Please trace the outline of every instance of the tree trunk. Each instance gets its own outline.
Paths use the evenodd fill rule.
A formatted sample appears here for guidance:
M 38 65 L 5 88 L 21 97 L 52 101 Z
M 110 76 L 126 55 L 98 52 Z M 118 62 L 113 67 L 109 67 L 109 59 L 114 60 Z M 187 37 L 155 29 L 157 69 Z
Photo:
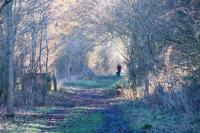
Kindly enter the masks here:
M 13 56 L 13 52 L 10 51 L 13 51 L 11 47 L 8 51 L 9 51 L 8 54 L 9 52 L 8 57 L 8 72 L 9 70 L 8 77 L 9 77 L 8 80 L 9 80 L 8 85 L 8 104 L 7 102 L 8 108 L 8 116 L 13 116 L 14 114 L 14 69 L 13 71 L 14 67 L 13 69 L 14 64 L 13 61 L 14 63 Z
M 49 59 L 49 52 L 48 39 L 47 28 L 47 24 L 45 24 L 45 40 L 46 42 L 45 43 L 46 47 L 45 45 L 46 49 L 46 64 L 45 65 L 46 69 L 46 73 L 48 73 L 48 67 L 49 63 L 48 65 Z
M 7 106 L 7 114 L 10 118 L 10 116 L 14 116 L 14 56 L 13 58 L 14 52 L 14 29 L 13 16 L 12 9 L 13 3 L 11 2 L 6 6 L 5 11 L 6 27 L 7 28 L 6 35 L 6 42 L 7 56 L 8 72 L 8 89 Z
M 43 37 L 43 27 L 42 25 L 40 31 L 40 35 L 41 39 L 40 37 L 39 50 L 39 56 L 38 54 L 39 58 L 38 60 L 39 66 L 39 70 L 41 74 L 42 72 L 42 51 Z

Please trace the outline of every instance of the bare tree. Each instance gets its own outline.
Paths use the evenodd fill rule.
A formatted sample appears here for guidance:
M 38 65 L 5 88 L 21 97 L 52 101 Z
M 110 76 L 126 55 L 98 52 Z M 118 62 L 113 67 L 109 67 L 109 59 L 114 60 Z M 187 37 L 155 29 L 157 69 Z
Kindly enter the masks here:
M 5 10 L 5 14 L 6 28 L 7 29 L 6 34 L 6 42 L 7 56 L 8 72 L 8 91 L 7 106 L 8 116 L 13 116 L 14 114 L 14 31 L 13 14 L 13 9 L 12 11 L 13 6 L 13 2 L 11 2 L 6 6 Z

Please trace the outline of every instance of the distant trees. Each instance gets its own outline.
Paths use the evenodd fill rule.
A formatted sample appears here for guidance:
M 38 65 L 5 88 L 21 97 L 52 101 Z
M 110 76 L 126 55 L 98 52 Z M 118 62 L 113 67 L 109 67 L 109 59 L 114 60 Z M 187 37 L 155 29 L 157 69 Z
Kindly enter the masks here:
M 116 55 L 117 51 L 114 55 L 113 53 L 109 51 L 109 49 L 114 51 L 114 46 L 111 46 L 112 42 L 112 35 L 108 30 L 104 24 L 108 21 L 107 17 L 109 17 L 109 13 L 106 8 L 108 3 L 109 4 L 113 4 L 111 3 L 113 2 L 109 1 L 87 0 L 76 0 L 70 7 L 68 11 L 69 15 L 65 16 L 64 19 L 66 23 L 74 25 L 72 30 L 75 31 L 83 31 L 84 36 L 86 39 L 87 45 L 83 44 L 79 41 L 79 39 L 82 37 L 77 36 L 78 39 L 76 39 L 74 40 L 78 40 L 77 43 L 80 43 L 79 45 L 83 45 L 86 47 L 83 47 L 79 46 L 79 48 L 83 51 L 81 52 L 81 57 L 86 57 L 85 59 L 85 63 L 83 63 L 96 74 L 115 74 L 117 63 L 121 63 L 123 59 L 116 59 L 117 57 Z M 78 58 L 79 60 L 80 61 L 76 60 L 76 62 L 82 62 L 82 58 Z M 70 46 L 66 48 L 66 50 L 73 47 L 73 46 L 68 45 Z M 67 55 L 71 53 L 72 49 L 70 52 L 66 52 Z M 77 67 L 78 67 L 78 63 L 75 63 Z M 86 71 L 90 73 L 88 70 Z M 85 43 L 84 40 L 83 43 Z M 68 35 L 69 36 L 72 34 Z
M 78 78 L 87 77 L 87 76 L 92 74 L 87 65 L 87 55 L 88 51 L 86 51 L 90 48 L 88 42 L 88 41 L 86 37 L 82 31 L 77 31 L 79 30 L 72 32 L 70 36 L 64 35 L 61 37 L 62 39 L 61 43 L 58 45 L 63 45 L 64 47 L 62 50 L 62 54 L 56 61 L 56 68 L 57 74 L 59 79 L 62 79 L 73 80 Z

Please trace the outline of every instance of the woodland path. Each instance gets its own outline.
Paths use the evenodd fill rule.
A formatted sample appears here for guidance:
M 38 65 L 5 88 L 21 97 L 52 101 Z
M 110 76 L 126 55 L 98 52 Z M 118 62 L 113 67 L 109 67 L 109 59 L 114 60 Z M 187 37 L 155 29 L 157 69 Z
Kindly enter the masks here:
M 61 104 L 57 104 L 58 108 L 53 111 L 49 113 L 48 113 L 44 116 L 47 122 L 47 127 L 51 127 L 49 128 L 44 128 L 43 127 L 42 132 L 47 132 L 58 127 L 58 125 L 62 125 L 62 122 L 68 114 L 70 108 L 76 108 L 78 109 L 79 107 L 89 109 L 89 111 L 84 112 L 83 115 L 92 115 L 97 113 L 101 115 L 103 121 L 100 123 L 101 127 L 94 127 L 97 129 L 92 130 L 91 133 L 132 133 L 134 132 L 129 130 L 128 125 L 123 119 L 123 113 L 118 106 L 120 105 L 118 105 L 120 101 L 114 98 L 107 93 L 107 90 L 103 89 L 68 89 L 67 91 L 67 95 L 63 101 L 64 102 L 58 102 Z M 66 128 L 79 128 L 81 127 L 76 127 L 76 125 L 72 125 L 70 126 L 66 125 Z M 84 131 L 89 133 L 91 131 Z M 96 126 L 100 126 L 98 125 L 93 125 Z M 80 133 L 82 133 L 81 130 Z
M 0 128 L 0 132 L 36 132 L 69 133 L 136 133 L 129 129 L 128 124 L 123 117 L 123 111 L 119 107 L 124 101 L 117 98 L 110 94 L 110 90 L 106 87 L 111 85 L 119 79 L 110 77 L 106 77 L 98 79 L 98 84 L 92 84 L 90 83 L 86 85 L 81 84 L 77 87 L 72 85 L 68 86 L 67 85 L 63 85 L 62 91 L 52 95 L 48 100 L 51 103 L 44 107 L 39 107 L 27 110 L 23 110 L 21 109 L 17 110 L 15 121 L 14 123 L 7 123 Z M 79 83 L 75 83 L 76 86 Z M 104 87 L 106 88 L 100 88 Z
M 64 82 L 60 90 L 51 94 L 50 95 L 47 100 L 48 101 L 47 106 L 41 107 L 37 107 L 26 109 L 17 109 L 16 114 L 15 121 L 11 123 L 7 121 L 0 123 L 0 132 L 5 133 L 73 133 L 140 133 L 169 132 L 173 132 L 175 133 L 180 130 L 184 129 L 185 126 L 183 122 L 185 121 L 181 115 L 179 117 L 176 113 L 172 113 L 158 109 L 151 109 L 143 105 L 142 101 L 130 101 L 117 97 L 113 95 L 113 91 L 111 86 L 120 79 L 113 77 L 102 77 L 97 79 L 78 81 L 71 83 L 66 83 Z M 174 130 L 176 127 L 180 127 L 180 129 Z M 189 131 L 188 129 L 183 131 Z

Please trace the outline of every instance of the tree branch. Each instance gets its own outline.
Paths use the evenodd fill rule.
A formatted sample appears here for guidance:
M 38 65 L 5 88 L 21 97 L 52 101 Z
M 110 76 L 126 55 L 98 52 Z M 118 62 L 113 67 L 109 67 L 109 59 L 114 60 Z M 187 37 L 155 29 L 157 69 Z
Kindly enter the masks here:
M 0 13 L 1 13 L 4 7 L 12 1 L 13 0 L 5 0 L 3 4 L 0 8 Z

